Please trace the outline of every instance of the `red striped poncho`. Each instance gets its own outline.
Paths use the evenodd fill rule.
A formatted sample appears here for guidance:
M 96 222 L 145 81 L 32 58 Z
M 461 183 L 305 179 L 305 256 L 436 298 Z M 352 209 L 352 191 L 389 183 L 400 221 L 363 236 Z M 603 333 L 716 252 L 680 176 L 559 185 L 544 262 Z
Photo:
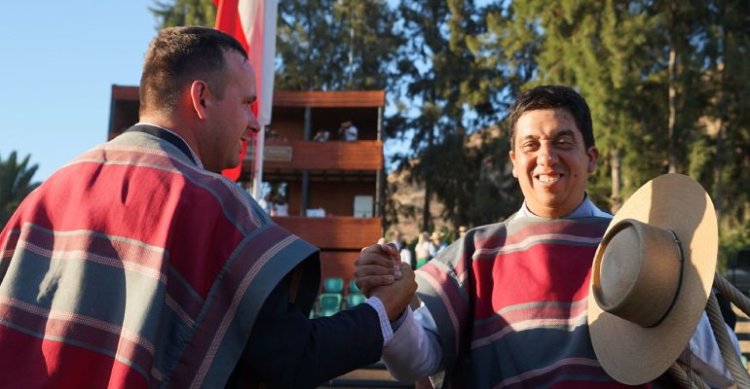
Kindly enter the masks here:
M 591 217 L 579 219 L 540 220 L 529 218 L 512 218 L 508 221 L 475 229 L 417 272 L 419 295 L 436 321 L 443 352 L 447 386 L 479 388 L 601 388 L 624 387 L 606 374 L 597 361 L 589 337 L 586 315 L 590 270 L 596 248 L 609 222 L 608 218 Z
M 267 295 L 284 275 L 308 258 L 317 269 L 317 249 L 272 223 L 247 193 L 223 177 L 200 169 L 172 145 L 148 134 L 127 133 L 82 155 L 55 173 L 26 199 L 0 234 L 0 349 L 0 387 L 131 387 L 223 387 L 240 357 L 258 311 Z M 308 312 L 316 291 L 310 290 L 296 300 Z

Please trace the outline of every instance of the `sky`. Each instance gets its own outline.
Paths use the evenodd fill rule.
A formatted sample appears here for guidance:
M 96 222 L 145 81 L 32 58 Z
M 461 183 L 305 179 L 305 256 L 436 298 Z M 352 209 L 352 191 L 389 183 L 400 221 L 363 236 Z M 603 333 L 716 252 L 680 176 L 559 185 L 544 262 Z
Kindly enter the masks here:
M 75 156 L 107 140 L 112 85 L 138 85 L 144 55 L 149 42 L 155 35 L 157 21 L 147 8 L 154 4 L 153 0 L 38 0 L 34 1 L 10 1 L 3 4 L 3 20 L 0 26 L 0 159 L 5 160 L 12 151 L 17 151 L 20 158 L 30 154 L 30 163 L 39 165 L 33 181 L 42 181 Z

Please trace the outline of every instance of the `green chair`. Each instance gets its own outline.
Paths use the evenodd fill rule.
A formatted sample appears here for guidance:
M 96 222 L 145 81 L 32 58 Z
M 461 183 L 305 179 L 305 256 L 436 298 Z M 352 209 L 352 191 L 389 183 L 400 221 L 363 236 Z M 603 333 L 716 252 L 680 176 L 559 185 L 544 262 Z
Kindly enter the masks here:
M 366 298 L 363 294 L 359 293 L 351 292 L 353 293 L 349 293 L 346 297 L 346 305 L 347 309 L 349 309 L 354 307 L 365 302 Z
M 337 293 L 320 293 L 318 300 L 318 317 L 324 317 L 331 316 L 335 314 L 340 311 L 341 306 L 342 298 L 341 294 Z
M 337 293 L 341 294 L 343 291 L 344 281 L 342 278 L 334 277 L 329 278 L 325 278 L 323 282 L 323 293 Z
M 353 293 L 361 293 L 360 289 L 359 289 L 354 280 L 350 280 L 349 283 L 348 289 L 350 294 Z

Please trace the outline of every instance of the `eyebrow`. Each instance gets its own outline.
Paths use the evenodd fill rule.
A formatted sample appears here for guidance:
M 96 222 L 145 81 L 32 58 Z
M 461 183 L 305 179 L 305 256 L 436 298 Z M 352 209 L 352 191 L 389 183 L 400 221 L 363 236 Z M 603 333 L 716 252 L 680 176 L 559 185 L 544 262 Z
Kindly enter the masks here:
M 555 138 L 559 138 L 565 136 L 570 136 L 574 138 L 575 138 L 575 131 L 571 129 L 564 129 L 566 130 L 562 130 L 557 134 L 556 134 Z
M 575 131 L 571 129 L 563 129 L 565 130 L 561 130 L 556 134 L 554 135 L 553 139 L 556 139 L 565 136 L 570 136 L 574 138 L 575 138 Z M 529 139 L 535 140 L 541 138 L 537 135 L 528 135 L 522 138 L 521 137 L 521 141 Z

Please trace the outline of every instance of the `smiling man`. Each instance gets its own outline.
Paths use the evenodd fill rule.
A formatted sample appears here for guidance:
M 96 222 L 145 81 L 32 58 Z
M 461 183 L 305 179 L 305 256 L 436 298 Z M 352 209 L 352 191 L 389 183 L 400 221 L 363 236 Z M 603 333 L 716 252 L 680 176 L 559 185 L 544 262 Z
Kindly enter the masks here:
M 590 111 L 584 99 L 572 89 L 560 86 L 540 86 L 522 93 L 512 107 L 510 116 L 511 162 L 525 199 L 521 208 L 504 222 L 474 228 L 416 272 L 421 306 L 413 312 L 409 307 L 392 324 L 395 336 L 383 351 L 383 359 L 393 375 L 402 380 L 414 382 L 430 375 L 437 387 L 477 388 L 615 388 L 624 387 L 603 370 L 593 350 L 587 322 L 587 301 L 590 271 L 596 249 L 612 217 L 595 206 L 586 195 L 586 180 L 595 171 L 599 154 L 595 146 Z M 689 359 L 704 369 L 698 373 L 715 387 L 725 387 L 730 377 L 720 358 L 717 344 L 704 341 L 712 333 L 705 314 L 690 342 L 699 346 L 692 347 Z M 356 262 L 355 275 L 364 294 L 379 292 L 381 287 L 388 284 L 395 250 L 386 245 L 369 247 Z M 658 379 L 659 387 L 675 387 L 666 375 Z
M 418 292 L 422 305 L 413 313 L 409 308 L 394 324 L 394 339 L 384 350 L 384 360 L 395 378 L 414 381 L 441 372 L 444 386 L 475 388 L 516 387 L 620 387 L 599 365 L 590 342 L 586 320 L 589 272 L 595 250 L 611 218 L 588 199 L 585 190 L 588 177 L 596 169 L 599 152 L 595 146 L 590 111 L 584 99 L 572 89 L 559 86 L 542 86 L 523 92 L 512 107 L 510 117 L 511 161 L 525 200 L 519 211 L 503 222 L 473 229 L 417 272 Z M 389 247 L 384 247 L 382 256 L 371 255 L 359 257 L 355 272 L 362 289 L 367 293 L 386 283 L 379 278 L 388 272 Z
M 518 106 L 511 117 L 512 125 L 510 158 L 513 164 L 513 174 L 519 181 L 527 206 L 535 215 L 550 218 L 562 217 L 574 211 L 584 200 L 586 183 L 589 176 L 597 168 L 598 150 L 594 145 L 591 123 L 583 112 L 588 110 L 583 101 L 577 102 L 571 97 L 573 109 L 565 107 L 532 109 L 534 102 L 529 102 L 523 107 L 525 100 L 519 100 Z M 577 109 L 579 117 L 573 115 Z M 564 94 L 564 90 L 557 93 Z

